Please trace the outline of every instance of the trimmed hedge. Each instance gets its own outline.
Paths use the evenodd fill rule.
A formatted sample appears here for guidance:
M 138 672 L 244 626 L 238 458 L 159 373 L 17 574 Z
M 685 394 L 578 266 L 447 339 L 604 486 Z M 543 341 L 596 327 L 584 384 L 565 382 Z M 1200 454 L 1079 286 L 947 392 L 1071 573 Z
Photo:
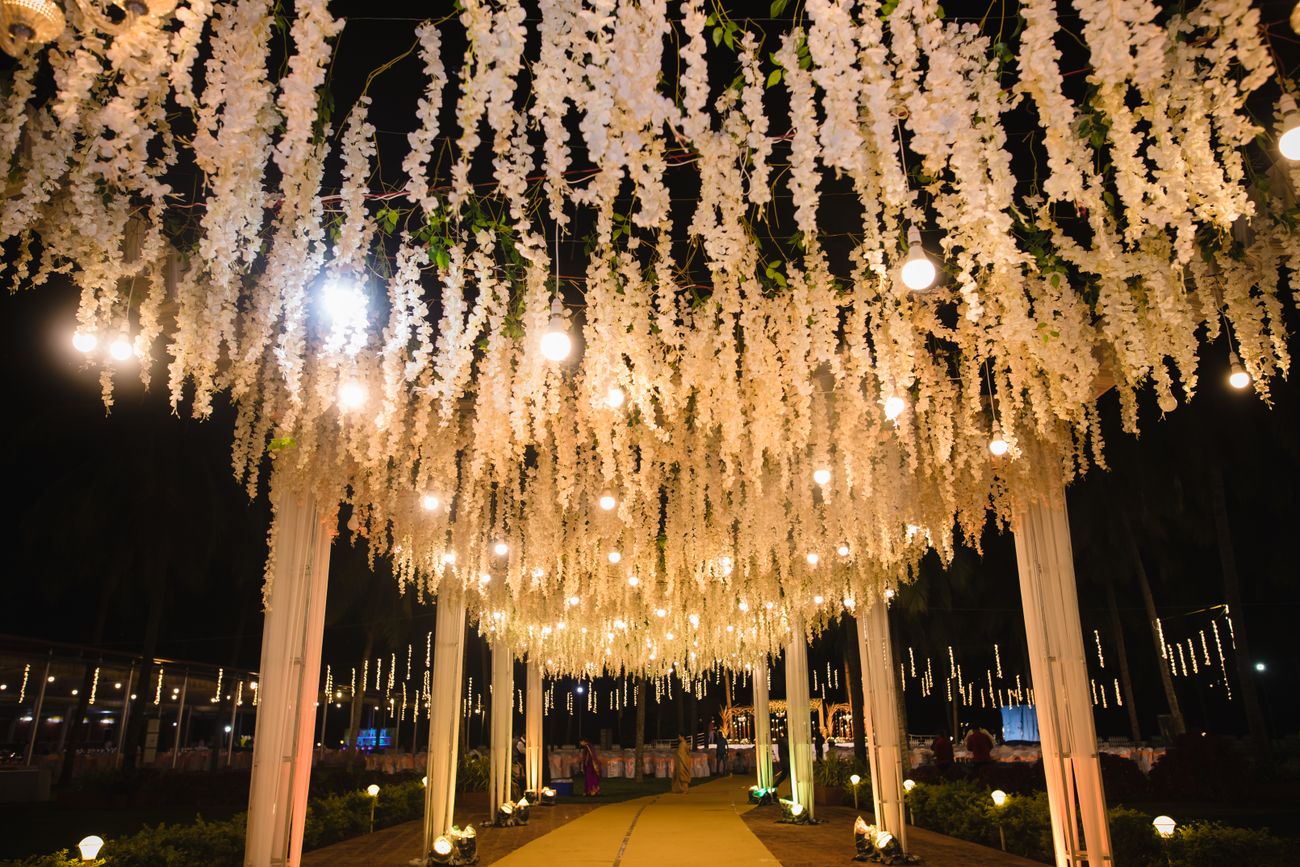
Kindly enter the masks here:
M 247 814 L 240 814 L 227 821 L 209 822 L 199 819 L 191 824 L 160 825 L 146 828 L 136 834 L 106 842 L 96 863 L 108 867 L 196 867 L 200 865 L 239 864 L 243 857 Z M 304 834 L 304 850 L 318 848 L 368 832 L 370 824 L 371 797 L 360 790 L 313 799 L 309 804 Z M 419 818 L 423 813 L 424 788 L 419 779 L 382 785 L 375 807 L 375 829 Z M 68 849 L 58 853 L 4 863 L 4 867 L 78 867 L 85 864 Z
M 1267 831 L 1230 827 L 1215 823 L 1191 823 L 1178 827 L 1172 838 L 1160 839 L 1146 814 L 1120 806 L 1108 811 L 1115 863 L 1119 867 L 1214 867 L 1227 864 L 1248 864 L 1254 867 L 1279 867 L 1300 862 L 1296 841 L 1276 838 Z M 967 780 L 919 784 L 906 796 L 914 824 L 944 834 L 993 847 L 999 846 L 998 826 L 1002 826 L 1008 852 L 1049 863 L 1054 859 L 1047 794 L 1043 792 L 1010 796 L 1001 809 L 993 805 L 989 790 Z

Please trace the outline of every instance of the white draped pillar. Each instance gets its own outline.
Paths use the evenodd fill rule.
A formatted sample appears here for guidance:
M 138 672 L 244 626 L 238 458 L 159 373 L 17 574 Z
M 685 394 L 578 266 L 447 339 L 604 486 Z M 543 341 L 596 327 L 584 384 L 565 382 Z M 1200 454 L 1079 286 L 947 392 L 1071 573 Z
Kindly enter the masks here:
M 1053 841 L 1057 866 L 1113 863 L 1086 665 L 1064 490 L 1061 486 L 1044 499 L 1020 502 L 1013 508 L 1012 523 L 1022 595 L 1029 657 L 1052 823 Z
M 903 762 L 897 698 L 898 683 L 888 623 L 888 609 L 885 602 L 876 600 L 856 618 L 863 684 L 865 737 L 869 759 L 875 824 L 893 834 L 905 852 L 907 848 L 903 781 Z
M 754 702 L 754 736 L 757 785 L 764 789 L 770 788 L 774 781 L 768 683 L 769 667 L 767 658 L 765 655 L 761 662 L 753 666 L 752 675 Z
M 787 649 L 785 666 L 788 740 L 791 763 L 790 777 L 793 801 L 803 806 L 810 819 L 814 816 L 813 789 L 813 764 L 806 638 L 802 621 L 796 619 L 791 622 L 791 637 Z
M 270 593 L 265 614 L 259 675 L 259 700 L 255 727 L 244 864 L 248 867 L 295 867 L 300 863 L 313 749 L 330 546 L 334 530 L 334 507 L 318 505 L 313 495 L 290 492 L 276 482 L 271 493 L 274 507 L 274 544 Z
M 526 678 L 525 719 L 525 791 L 540 792 L 543 785 L 543 688 L 542 669 L 540 663 L 531 652 L 527 660 Z
M 488 804 L 490 815 L 494 816 L 499 805 L 507 800 L 511 800 L 511 770 L 514 690 L 513 681 L 513 654 L 503 641 L 498 641 L 491 646 L 491 661 L 492 669 L 491 692 L 490 771 Z
M 424 828 L 422 857 L 427 857 L 436 838 L 452 828 L 457 770 L 466 607 L 463 588 L 452 586 L 456 579 L 448 574 L 438 594 L 435 626 L 433 667 L 431 674 L 431 696 L 428 717 L 427 785 L 425 795 Z

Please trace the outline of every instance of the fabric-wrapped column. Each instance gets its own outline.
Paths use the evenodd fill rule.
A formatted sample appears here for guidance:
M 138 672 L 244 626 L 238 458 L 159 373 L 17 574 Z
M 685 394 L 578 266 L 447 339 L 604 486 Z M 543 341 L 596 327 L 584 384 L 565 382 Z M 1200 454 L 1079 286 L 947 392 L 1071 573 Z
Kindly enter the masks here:
M 543 693 L 541 663 L 530 653 L 527 662 L 525 708 L 525 790 L 532 792 L 539 793 L 543 783 Z
M 802 620 L 791 621 L 791 637 L 787 647 L 785 668 L 787 712 L 787 731 L 791 768 L 790 772 L 792 800 L 802 806 L 810 820 L 814 815 L 813 766 L 806 637 Z
M 765 655 L 761 662 L 753 666 L 752 677 L 754 700 L 754 736 L 757 785 L 764 789 L 771 788 L 774 781 L 768 683 L 769 669 L 767 657 Z
M 451 585 L 455 579 L 448 575 L 438 593 L 435 627 L 435 643 L 431 685 L 427 763 L 428 783 L 425 794 L 424 828 L 422 856 L 427 857 L 436 838 L 447 833 L 452 828 L 456 783 L 466 607 L 463 588 Z
M 1049 801 L 1056 863 L 1064 865 L 1113 863 L 1085 657 L 1064 490 L 1060 486 L 1045 499 L 1018 502 L 1013 509 L 1012 522 L 1023 603 L 1028 648 Z
M 887 604 L 876 599 L 857 619 L 858 636 L 863 685 L 865 734 L 870 766 L 875 824 L 895 837 L 905 852 L 907 847 L 903 791 L 903 770 L 897 699 L 898 684 L 888 623 Z
M 513 681 L 513 653 L 502 640 L 492 644 L 491 720 L 489 800 L 489 811 L 494 814 L 503 802 L 511 799 L 511 770 L 514 690 Z
M 334 508 L 319 508 L 313 495 L 289 491 L 278 480 L 273 486 L 274 526 L 270 592 L 265 615 L 259 676 L 259 699 L 254 740 L 244 863 L 250 867 L 295 867 L 300 864 L 313 750 L 330 549 L 333 534 Z

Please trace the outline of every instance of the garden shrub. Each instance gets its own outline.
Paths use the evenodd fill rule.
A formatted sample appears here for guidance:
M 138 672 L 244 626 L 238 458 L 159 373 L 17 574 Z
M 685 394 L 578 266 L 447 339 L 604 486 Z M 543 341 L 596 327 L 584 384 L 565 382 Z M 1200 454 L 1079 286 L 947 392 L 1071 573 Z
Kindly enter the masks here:
M 1163 842 L 1170 863 L 1179 867 L 1220 867 L 1224 865 L 1250 865 L 1254 867 L 1279 867 L 1294 863 L 1295 851 L 1289 852 L 1286 843 L 1264 831 L 1227 826 L 1217 823 L 1193 823 L 1177 829 L 1172 837 Z
M 984 805 L 989 801 L 989 792 L 966 781 L 917 785 L 907 797 L 915 824 L 938 832 L 987 845 L 998 845 L 996 826 L 990 820 Z
M 1133 760 L 1102 752 L 1099 756 L 1104 792 L 1110 801 L 1129 802 L 1150 797 L 1151 785 L 1147 777 Z
M 1115 807 L 1108 812 L 1114 859 L 1116 867 L 1154 867 L 1165 864 L 1161 841 L 1152 824 L 1152 816 L 1124 807 Z
M 1004 832 L 1008 851 L 1025 857 L 1051 861 L 1053 850 L 1048 800 L 1045 791 L 1028 795 L 1011 795 L 1000 809 L 994 805 L 989 794 L 985 793 L 984 809 L 994 827 L 1000 822 Z

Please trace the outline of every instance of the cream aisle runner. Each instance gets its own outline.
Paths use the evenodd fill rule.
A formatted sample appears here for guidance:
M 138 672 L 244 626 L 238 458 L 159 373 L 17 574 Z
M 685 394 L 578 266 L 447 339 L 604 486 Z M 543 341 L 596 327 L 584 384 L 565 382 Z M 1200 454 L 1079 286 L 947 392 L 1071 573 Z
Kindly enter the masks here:
M 494 863 L 506 867 L 553 867 L 576 864 L 628 867 L 658 867 L 695 864 L 722 867 L 729 865 L 778 865 L 778 861 L 748 829 L 739 816 L 753 807 L 747 803 L 747 778 L 735 777 L 691 787 L 685 795 L 666 794 L 646 797 L 601 807 L 531 842 Z

